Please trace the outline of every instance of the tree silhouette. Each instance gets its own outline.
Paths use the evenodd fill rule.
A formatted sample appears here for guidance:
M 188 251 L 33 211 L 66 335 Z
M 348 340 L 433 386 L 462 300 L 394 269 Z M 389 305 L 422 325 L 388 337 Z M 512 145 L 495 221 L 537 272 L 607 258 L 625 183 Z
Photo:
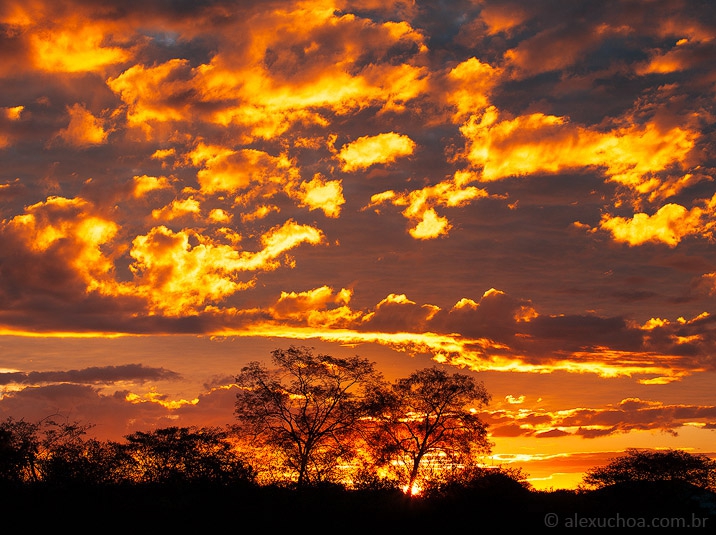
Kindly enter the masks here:
M 197 483 L 226 484 L 250 480 L 254 477 L 251 468 L 244 464 L 237 454 L 228 438 L 228 431 L 215 428 L 169 427 L 149 432 L 136 432 L 125 437 L 128 442 L 124 450 L 133 461 L 130 469 L 131 479 L 138 482 L 166 484 L 171 483 Z
M 7 483 L 22 483 L 28 481 L 38 481 L 40 476 L 38 472 L 37 461 L 40 449 L 39 425 L 10 417 L 4 421 L 0 423 L 0 479 Z
M 82 437 L 91 426 L 67 421 L 58 421 L 56 415 L 41 419 L 37 423 L 16 420 L 11 417 L 0 423 L 0 477 L 7 482 L 37 482 L 47 480 L 48 471 L 56 469 L 60 457 L 70 451 L 78 448 L 82 441 Z
M 242 369 L 236 380 L 239 390 L 237 396 L 235 413 L 240 434 L 253 440 L 258 439 L 281 452 L 287 469 L 292 473 L 298 486 L 329 480 L 339 460 L 350 458 L 355 447 L 349 436 L 355 432 L 356 422 L 367 413 L 363 398 L 367 389 L 374 388 L 380 381 L 380 375 L 375 371 L 373 363 L 360 357 L 340 358 L 322 354 L 314 355 L 312 348 L 291 346 L 288 350 L 277 349 L 272 352 L 273 369 L 268 369 L 258 362 L 253 362 Z
M 89 439 L 69 441 L 52 447 L 50 454 L 43 464 L 43 481 L 51 484 L 65 486 L 69 485 L 80 486 L 115 485 L 131 481 L 131 467 L 134 459 L 128 455 L 126 445 L 111 441 L 102 441 L 93 438 Z
M 481 383 L 477 383 L 471 376 L 457 373 L 451 375 L 437 368 L 433 367 L 417 371 L 406 378 L 397 380 L 387 388 L 377 389 L 372 393 L 372 417 L 368 424 L 367 440 L 372 447 L 380 464 L 395 468 L 407 493 L 412 494 L 419 479 L 426 479 L 431 470 L 444 479 L 450 471 L 457 472 L 473 465 L 479 455 L 489 452 L 491 446 L 487 438 L 486 427 L 474 411 L 489 401 L 489 396 Z
M 716 461 L 704 455 L 696 455 L 680 450 L 655 451 L 636 449 L 627 449 L 624 455 L 613 459 L 605 466 L 589 469 L 583 478 L 584 484 L 590 487 L 599 488 L 620 483 L 639 481 L 684 481 L 705 489 L 716 491 Z

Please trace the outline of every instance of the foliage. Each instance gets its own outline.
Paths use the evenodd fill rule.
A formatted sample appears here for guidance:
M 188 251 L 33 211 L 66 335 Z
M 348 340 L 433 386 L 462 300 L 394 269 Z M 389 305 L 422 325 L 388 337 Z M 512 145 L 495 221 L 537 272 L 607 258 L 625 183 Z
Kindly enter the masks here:
M 489 402 L 489 396 L 481 383 L 477 383 L 473 377 L 460 373 L 450 374 L 435 367 L 416 371 L 407 378 L 397 380 L 387 387 L 373 391 L 371 402 L 372 411 L 367 440 L 374 452 L 379 463 L 395 470 L 400 481 L 409 494 L 414 492 L 418 481 L 453 476 L 468 468 L 475 466 L 479 456 L 488 452 L 491 446 L 487 438 L 486 426 L 476 414 L 476 409 Z
M 132 461 L 132 479 L 139 482 L 160 484 L 196 482 L 226 484 L 254 479 L 252 471 L 238 456 L 231 443 L 227 440 L 229 432 L 215 428 L 177 427 L 170 427 L 148 432 L 136 432 L 125 437 L 128 441 L 125 450 Z
M 102 441 L 94 439 L 72 441 L 52 447 L 47 459 L 43 464 L 43 481 L 56 485 L 72 485 L 76 486 L 89 485 L 113 485 L 129 481 L 131 459 L 125 450 L 125 446 L 114 441 Z
M 635 449 L 628 449 L 624 455 L 613 459 L 605 466 L 593 468 L 587 471 L 583 479 L 584 484 L 593 488 L 599 488 L 620 483 L 639 481 L 684 481 L 705 489 L 716 490 L 716 462 L 704 455 L 696 455 L 680 450 L 671 450 L 659 451 Z
M 449 472 L 442 477 L 436 477 L 427 482 L 424 494 L 432 496 L 440 496 L 449 495 L 467 490 L 473 491 L 478 490 L 488 490 L 493 491 L 495 487 L 504 487 L 519 488 L 523 490 L 532 490 L 532 485 L 527 481 L 528 475 L 520 468 L 500 466 L 489 467 L 473 465 L 458 471 Z
M 6 482 L 35 482 L 48 479 L 60 466 L 62 457 L 68 457 L 82 442 L 82 437 L 91 426 L 80 424 L 76 422 L 58 421 L 52 416 L 35 423 L 9 418 L 0 424 L 0 478 Z M 77 463 L 73 461 L 73 466 L 77 469 Z
M 38 424 L 8 418 L 0 424 L 0 478 L 3 482 L 18 483 L 38 479 L 38 474 L 36 464 L 40 446 L 38 434 Z
M 273 369 L 269 369 L 254 361 L 242 369 L 235 381 L 240 388 L 237 398 L 235 411 L 239 431 L 243 437 L 250 437 L 281 451 L 285 466 L 300 487 L 331 479 L 339 462 L 348 460 L 353 456 L 354 442 L 351 438 L 355 432 L 356 424 L 367 412 L 363 399 L 366 391 L 379 385 L 380 375 L 375 371 L 373 363 L 359 357 L 341 358 L 321 354 L 315 355 L 311 348 L 291 346 L 288 350 L 278 349 L 272 352 Z
M 33 423 L 9 418 L 0 423 L 0 481 L 11 484 L 37 483 L 66 486 L 86 486 L 155 483 L 204 483 L 224 485 L 254 480 L 252 469 L 244 463 L 229 437 L 229 431 L 212 428 L 187 428 L 171 427 L 148 432 L 137 432 L 126 436 L 126 443 L 83 438 L 89 426 L 71 422 L 57 422 L 49 418 Z

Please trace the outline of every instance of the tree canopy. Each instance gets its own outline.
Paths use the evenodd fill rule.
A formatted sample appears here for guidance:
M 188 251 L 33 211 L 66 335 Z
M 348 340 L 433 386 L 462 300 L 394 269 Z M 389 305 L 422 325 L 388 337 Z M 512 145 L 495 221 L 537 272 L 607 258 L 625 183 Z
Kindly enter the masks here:
M 486 426 L 477 415 L 477 409 L 488 403 L 490 398 L 482 383 L 478 383 L 472 376 L 458 373 L 450 374 L 436 367 L 416 371 L 407 378 L 399 379 L 390 385 L 372 392 L 372 423 L 368 438 L 380 462 L 398 472 L 398 476 L 407 492 L 412 493 L 419 479 L 426 479 L 429 473 L 434 477 L 443 478 L 451 472 L 459 471 L 474 465 L 478 456 L 489 452 L 491 446 L 487 438 Z
M 590 487 L 599 488 L 620 483 L 639 481 L 671 481 L 678 480 L 687 482 L 705 489 L 716 490 L 716 461 L 704 455 L 691 454 L 682 450 L 655 450 L 627 449 L 625 454 L 613 459 L 605 466 L 595 467 L 587 471 L 583 479 L 584 484 Z
M 242 369 L 235 382 L 239 387 L 235 411 L 239 431 L 243 436 L 258 439 L 280 451 L 286 468 L 295 475 L 295 481 L 300 486 L 330 479 L 339 460 L 350 460 L 355 448 L 351 435 L 355 433 L 357 421 L 367 413 L 363 400 L 367 391 L 377 385 L 381 379 L 372 362 L 359 357 L 339 358 L 322 354 L 315 354 L 311 348 L 292 346 L 286 350 L 278 349 L 272 352 L 273 369 L 269 369 L 259 362 L 252 362 Z

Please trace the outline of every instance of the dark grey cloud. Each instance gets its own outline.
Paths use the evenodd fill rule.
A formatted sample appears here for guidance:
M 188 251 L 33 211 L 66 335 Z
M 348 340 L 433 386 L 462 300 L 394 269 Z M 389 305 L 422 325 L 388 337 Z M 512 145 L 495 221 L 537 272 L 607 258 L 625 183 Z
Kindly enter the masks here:
M 127 381 L 142 383 L 149 381 L 165 380 L 169 381 L 179 379 L 181 376 L 175 372 L 162 368 L 147 367 L 141 364 L 128 364 L 119 366 L 95 366 L 77 370 L 16 372 L 6 372 L 0 373 L 0 384 L 37 384 L 54 383 L 99 384 L 111 384 L 116 382 Z

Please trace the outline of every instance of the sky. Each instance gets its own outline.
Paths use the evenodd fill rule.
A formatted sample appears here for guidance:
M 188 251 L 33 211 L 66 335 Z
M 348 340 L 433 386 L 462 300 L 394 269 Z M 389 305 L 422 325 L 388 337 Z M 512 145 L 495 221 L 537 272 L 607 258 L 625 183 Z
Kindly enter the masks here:
M 494 445 L 490 463 L 523 468 L 536 488 L 574 488 L 584 471 L 634 447 L 676 448 L 716 456 L 716 248 L 716 190 L 713 179 L 716 153 L 716 12 L 709 0 L 501 1 L 267 0 L 4 0 L 0 13 L 0 416 L 35 420 L 54 414 L 94 425 L 90 433 L 106 440 L 161 427 L 232 424 L 235 376 L 248 361 L 270 362 L 270 351 L 300 344 L 334 356 L 368 357 L 389 380 L 431 365 L 475 376 L 493 397 L 480 411 Z

